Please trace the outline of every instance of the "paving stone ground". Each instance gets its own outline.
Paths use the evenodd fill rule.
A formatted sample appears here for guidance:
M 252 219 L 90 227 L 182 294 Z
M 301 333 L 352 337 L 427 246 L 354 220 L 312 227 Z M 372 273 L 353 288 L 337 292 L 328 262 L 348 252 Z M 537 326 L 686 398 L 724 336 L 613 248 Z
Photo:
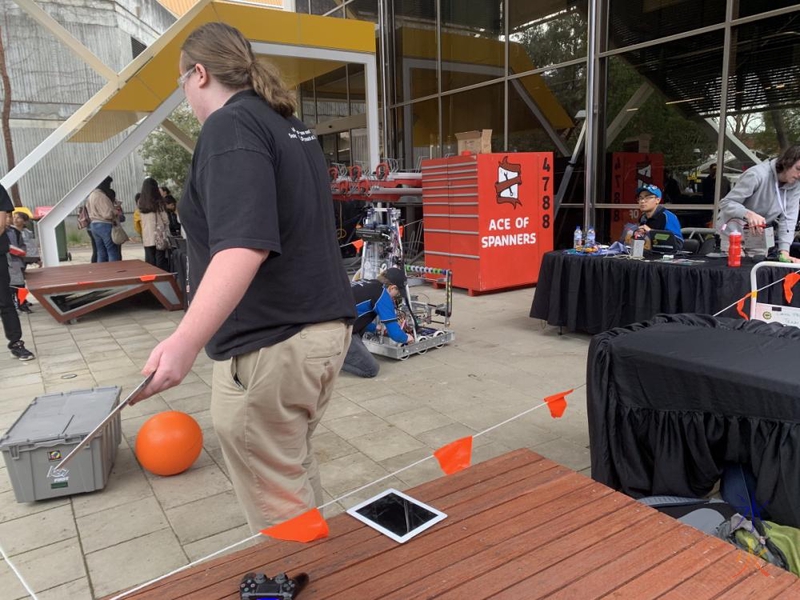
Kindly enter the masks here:
M 455 291 L 452 324 L 456 342 L 403 362 L 381 359 L 381 374 L 369 381 L 343 374 L 314 438 L 326 502 L 428 456 L 438 447 L 463 436 L 478 433 L 537 404 L 547 395 L 574 387 L 564 418 L 554 421 L 544 408 L 475 438 L 474 463 L 524 446 L 571 468 L 588 473 L 590 461 L 584 386 L 589 337 L 565 334 L 528 317 L 533 288 L 474 297 Z M 209 416 L 211 361 L 201 354 L 183 385 L 122 411 L 123 440 L 107 487 L 103 491 L 36 503 L 17 504 L 5 466 L 0 467 L 0 544 L 40 599 L 95 599 L 146 581 L 249 536 L 244 518 L 236 503 Z M 156 302 L 142 297 L 98 311 L 74 324 L 60 325 L 38 306 L 33 315 L 22 317 L 25 341 L 38 359 L 24 364 L 0 352 L 0 433 L 5 432 L 35 396 L 108 384 L 123 386 L 123 394 L 140 380 L 139 372 L 153 346 L 172 332 L 184 313 L 164 311 Z M 204 451 L 188 472 L 169 479 L 143 472 L 131 450 L 139 427 L 153 414 L 170 409 L 191 413 L 204 431 Z M 442 475 L 433 459 L 327 507 L 326 516 L 334 515 L 388 487 L 406 489 Z M 0 597 L 11 600 L 28 597 L 6 562 L 0 561 Z M 422 285 L 411 290 L 436 302 L 444 300 L 441 292 Z M 125 244 L 125 258 L 141 258 L 141 247 Z M 87 261 L 86 250 L 73 252 L 74 261 Z

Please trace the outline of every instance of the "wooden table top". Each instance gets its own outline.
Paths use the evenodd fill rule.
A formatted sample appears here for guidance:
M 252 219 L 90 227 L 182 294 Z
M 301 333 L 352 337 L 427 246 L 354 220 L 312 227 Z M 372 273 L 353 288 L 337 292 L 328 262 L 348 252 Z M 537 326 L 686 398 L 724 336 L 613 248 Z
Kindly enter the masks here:
M 259 571 L 271 574 L 308 572 L 311 582 L 298 596 L 299 600 L 338 598 L 350 600 L 432 598 L 457 600 L 489 598 L 531 600 L 536 598 L 589 600 L 596 598 L 688 598 L 692 600 L 719 598 L 800 598 L 800 579 L 718 539 L 717 540 L 528 450 L 518 450 L 422 485 L 406 493 L 446 513 L 448 518 L 404 544 L 397 543 L 344 513 L 330 520 L 330 537 L 310 544 L 283 542 L 265 538 L 265 542 L 184 571 L 127 598 L 146 599 L 237 599 L 240 580 L 245 573 Z
M 25 276 L 27 287 L 32 291 L 37 291 L 41 289 L 77 286 L 88 284 L 107 284 L 111 282 L 123 283 L 128 281 L 137 282 L 142 277 L 150 277 L 154 276 L 158 279 L 169 278 L 171 274 L 141 260 L 125 260 L 111 262 L 65 265 L 35 269 L 28 269 Z

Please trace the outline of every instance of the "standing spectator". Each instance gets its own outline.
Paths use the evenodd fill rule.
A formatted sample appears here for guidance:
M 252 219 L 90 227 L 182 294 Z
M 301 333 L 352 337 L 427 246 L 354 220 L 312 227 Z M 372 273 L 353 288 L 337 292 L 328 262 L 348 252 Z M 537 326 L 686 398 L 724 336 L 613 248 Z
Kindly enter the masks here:
M 159 188 L 164 206 L 167 212 L 169 219 L 169 226 L 170 234 L 174 237 L 180 237 L 181 233 L 181 226 L 178 220 L 177 211 L 177 201 L 171 194 L 169 189 L 165 186 L 160 186 Z
M 141 213 L 138 207 L 139 200 L 141 196 L 140 192 L 135 193 L 135 208 L 133 214 L 133 226 L 134 230 L 141 238 L 142 234 Z
M 164 199 L 164 205 L 169 221 L 169 231 L 171 236 L 176 237 L 181 237 L 181 225 L 178 219 L 176 201 L 171 195 L 167 195 Z
M 22 340 L 22 332 L 20 320 L 11 295 L 9 270 L 6 255 L 9 250 L 9 241 L 5 232 L 9 213 L 15 208 L 5 188 L 0 184 L 0 318 L 2 322 L 5 335 L 9 343 L 8 347 L 12 356 L 22 361 L 32 360 L 34 356 L 25 346 Z
M 163 205 L 157 182 L 151 177 L 144 180 L 138 203 L 140 214 L 142 233 L 142 241 L 144 248 L 146 262 L 160 269 L 167 270 L 169 269 L 165 248 L 158 248 L 161 236 L 165 242 L 169 225 L 169 220 Z
M 257 60 L 248 41 L 234 27 L 213 21 L 193 31 L 182 45 L 179 83 L 202 126 L 179 213 L 187 235 L 192 303 L 175 332 L 154 349 L 142 372 L 155 374 L 143 398 L 181 383 L 203 346 L 214 363 L 211 406 L 213 424 L 238 499 L 253 532 L 293 517 L 323 502 L 319 474 L 311 443 L 312 435 L 329 402 L 351 338 L 348 323 L 354 316 L 354 301 L 338 249 L 329 181 L 323 153 L 315 135 L 294 115 L 295 101 L 272 68 Z
M 11 249 L 7 255 L 12 300 L 17 308 L 22 312 L 31 313 L 30 303 L 26 299 L 22 302 L 19 301 L 19 290 L 25 288 L 25 272 L 27 265 L 28 247 L 24 236 L 25 226 L 29 217 L 24 213 L 15 211 L 11 216 L 11 222 L 6 231 Z
M 115 213 L 116 219 L 116 223 L 119 224 L 124 223 L 126 219 L 122 206 L 122 202 L 116 199 L 116 191 L 110 188 L 109 191 L 109 196 L 114 206 Z M 121 253 L 122 245 L 120 244 L 115 244 L 119 255 L 119 259 L 122 260 L 122 251 Z
M 20 231 L 24 243 L 26 248 L 25 265 L 34 264 L 41 266 L 40 253 L 38 244 L 29 226 L 31 218 L 27 212 L 18 209 L 13 212 L 12 218 L 13 224 L 16 229 Z
M 715 191 L 717 172 L 717 164 L 712 164 L 709 168 L 709 175 L 703 180 L 702 185 L 703 202 L 709 204 L 714 204 L 715 198 Z M 731 188 L 728 180 L 723 175 L 721 182 L 721 193 L 720 198 L 724 198 L 729 193 Z
M 794 240 L 800 205 L 800 145 L 795 145 L 784 150 L 779 157 L 761 163 L 746 170 L 732 190 L 720 201 L 716 225 L 721 237 L 723 251 L 727 251 L 729 234 L 734 231 L 741 231 L 745 223 L 753 233 L 761 231 L 766 227 L 773 226 L 778 254 L 778 259 L 782 262 L 800 262 L 800 259 L 789 256 L 791 245 Z
M 668 171 L 665 171 L 664 202 L 676 203 L 681 201 L 682 195 L 679 183 L 675 178 L 672 172 Z
M 110 185 L 113 179 L 109 176 L 91 193 L 87 201 L 87 208 L 91 222 L 90 227 L 97 249 L 97 262 L 111 262 L 121 260 L 118 246 L 113 242 L 111 234 L 112 228 L 117 222 L 117 214 L 115 206 L 110 196 L 112 192 Z

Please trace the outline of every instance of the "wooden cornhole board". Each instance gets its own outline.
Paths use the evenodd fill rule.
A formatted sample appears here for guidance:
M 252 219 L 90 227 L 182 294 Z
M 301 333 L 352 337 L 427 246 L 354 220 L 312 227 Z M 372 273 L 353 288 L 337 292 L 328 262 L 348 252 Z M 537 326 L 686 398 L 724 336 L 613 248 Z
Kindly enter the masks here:
M 122 261 L 62 266 L 28 270 L 26 274 L 26 283 L 29 291 L 46 310 L 61 324 L 83 316 L 93 311 L 140 293 L 151 292 L 168 311 L 182 309 L 182 295 L 173 275 L 141 260 L 126 260 Z

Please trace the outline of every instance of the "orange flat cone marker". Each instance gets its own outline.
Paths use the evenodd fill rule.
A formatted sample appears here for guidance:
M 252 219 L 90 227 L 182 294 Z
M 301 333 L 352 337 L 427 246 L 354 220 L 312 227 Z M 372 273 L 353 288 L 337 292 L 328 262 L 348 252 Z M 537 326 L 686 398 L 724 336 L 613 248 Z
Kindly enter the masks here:
M 443 472 L 448 475 L 455 473 L 468 467 L 471 465 L 471 459 L 473 440 L 472 436 L 468 436 L 450 443 L 438 449 L 434 452 L 434 456 L 436 457 Z
M 792 289 L 797 282 L 800 281 L 800 273 L 793 272 L 787 275 L 784 280 L 784 292 L 787 302 L 792 302 L 793 296 L 793 289 Z
M 562 417 L 567 407 L 565 396 L 573 392 L 573 389 L 572 389 L 546 397 L 544 400 L 548 405 L 552 418 L 558 418 Z
M 26 301 L 29 292 L 27 288 L 18 288 L 17 291 L 17 295 L 19 304 L 21 305 Z
M 744 309 L 744 305 L 749 295 L 747 296 L 743 297 L 737 302 L 736 307 L 738 314 L 746 320 L 749 320 L 749 316 L 745 313 Z
M 289 520 L 274 526 L 261 530 L 261 534 L 280 540 L 301 542 L 306 543 L 327 537 L 329 534 L 329 528 L 327 523 L 317 508 L 315 508 Z
M 352 241 L 352 244 L 356 250 L 357 254 L 360 254 L 363 246 L 364 245 L 364 241 L 360 239 Z

